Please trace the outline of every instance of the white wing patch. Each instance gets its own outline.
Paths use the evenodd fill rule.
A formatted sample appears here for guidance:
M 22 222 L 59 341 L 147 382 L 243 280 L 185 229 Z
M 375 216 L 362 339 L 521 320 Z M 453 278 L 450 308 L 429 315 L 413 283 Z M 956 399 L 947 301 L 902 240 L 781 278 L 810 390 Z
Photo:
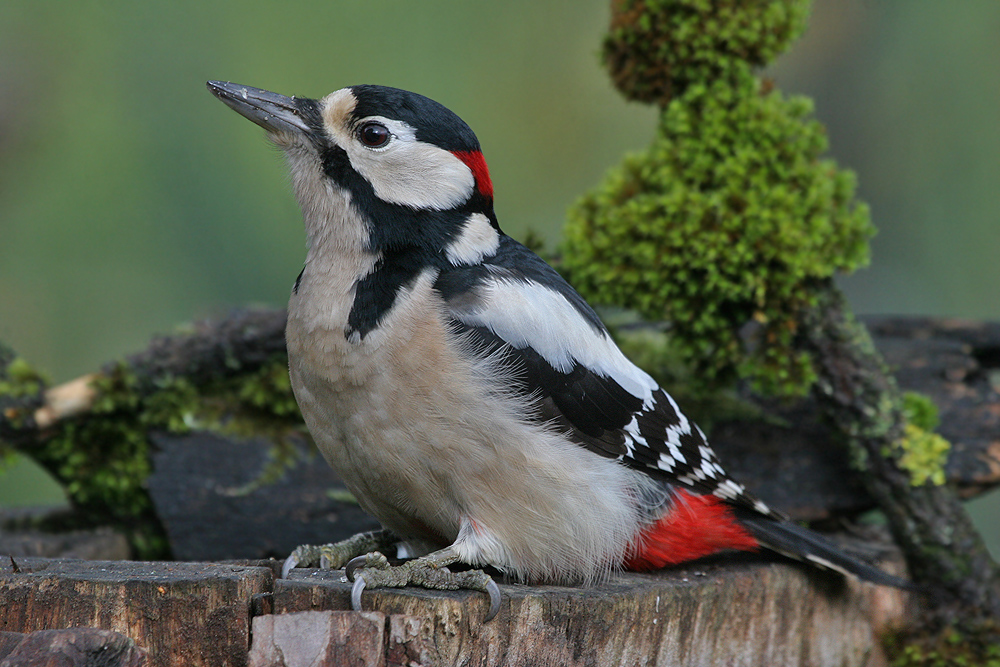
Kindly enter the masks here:
M 576 363 L 603 377 L 609 377 L 628 392 L 647 403 L 653 400 L 652 393 L 659 387 L 650 376 L 629 361 L 605 332 L 596 330 L 563 295 L 538 283 L 495 276 L 479 288 L 480 304 L 472 311 L 454 313 L 460 320 L 472 326 L 485 326 L 514 347 L 520 349 L 529 347 L 539 354 L 557 371 L 569 374 Z

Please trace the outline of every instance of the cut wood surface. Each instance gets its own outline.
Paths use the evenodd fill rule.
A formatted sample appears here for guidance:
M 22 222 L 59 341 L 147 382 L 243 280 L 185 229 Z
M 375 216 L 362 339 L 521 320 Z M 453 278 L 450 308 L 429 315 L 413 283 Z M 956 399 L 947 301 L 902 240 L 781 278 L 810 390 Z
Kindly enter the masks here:
M 603 585 L 587 588 L 504 584 L 502 611 L 493 622 L 482 624 L 487 604 L 484 594 L 413 589 L 366 591 L 363 597 L 364 613 L 349 612 L 350 585 L 339 571 L 296 570 L 287 581 L 272 578 L 278 561 L 240 564 L 160 563 L 27 559 L 0 559 L 0 632 L 30 633 L 39 630 L 86 626 L 119 632 L 148 652 L 147 665 L 291 667 L 300 664 L 539 666 L 544 665 L 803 665 L 878 666 L 878 631 L 907 619 L 909 596 L 897 590 L 845 581 L 842 577 L 783 562 L 740 556 L 714 559 L 688 567 L 651 574 L 619 574 Z M 298 616 L 304 612 L 323 612 L 327 615 Z
M 18 559 L 2 558 L 0 562 L 0 631 L 27 633 L 41 630 L 74 627 L 94 627 L 121 633 L 149 652 L 148 666 L 237 666 L 246 664 L 252 597 L 273 587 L 273 569 L 223 564 L 61 560 L 33 558 Z

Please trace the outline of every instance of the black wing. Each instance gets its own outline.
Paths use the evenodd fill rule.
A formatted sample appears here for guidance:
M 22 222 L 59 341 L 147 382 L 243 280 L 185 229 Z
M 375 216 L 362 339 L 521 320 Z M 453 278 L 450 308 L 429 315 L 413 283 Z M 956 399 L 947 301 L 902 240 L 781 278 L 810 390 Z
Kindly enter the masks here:
M 601 455 L 617 459 L 656 478 L 689 487 L 699 493 L 710 494 L 767 515 L 775 514 L 725 473 L 698 426 L 687 419 L 670 396 L 620 352 L 596 314 L 577 292 L 537 255 L 503 235 L 497 254 L 476 265 L 443 268 L 435 285 L 447 303 L 456 333 L 468 338 L 477 355 L 497 355 L 515 380 L 515 390 L 535 399 L 539 418 L 563 427 L 577 443 Z

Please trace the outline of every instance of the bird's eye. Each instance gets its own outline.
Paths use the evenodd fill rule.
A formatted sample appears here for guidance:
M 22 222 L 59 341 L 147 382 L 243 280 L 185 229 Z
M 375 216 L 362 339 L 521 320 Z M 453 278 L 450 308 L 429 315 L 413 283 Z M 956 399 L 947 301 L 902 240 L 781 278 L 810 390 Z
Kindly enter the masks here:
M 380 148 L 386 145 L 389 141 L 391 137 L 391 133 L 384 125 L 374 122 L 370 122 L 361 126 L 358 131 L 358 139 L 366 146 L 372 148 Z

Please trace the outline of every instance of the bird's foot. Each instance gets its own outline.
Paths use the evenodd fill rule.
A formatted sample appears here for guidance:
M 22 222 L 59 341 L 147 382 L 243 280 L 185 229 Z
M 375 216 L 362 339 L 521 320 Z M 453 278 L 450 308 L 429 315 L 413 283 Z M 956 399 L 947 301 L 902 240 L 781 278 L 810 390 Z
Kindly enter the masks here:
M 285 561 L 282 568 L 282 578 L 287 578 L 292 569 L 298 567 L 318 567 L 322 569 L 340 569 L 357 556 L 381 549 L 387 549 L 400 540 L 390 532 L 385 530 L 378 530 L 359 534 L 340 542 L 322 545 L 302 545 L 296 548 Z
M 468 589 L 487 593 L 490 598 L 490 607 L 483 622 L 489 622 L 499 611 L 501 599 L 499 588 L 492 578 L 480 569 L 461 572 L 451 572 L 447 566 L 460 560 L 449 548 L 415 559 L 397 566 L 391 566 L 385 556 L 377 551 L 353 558 L 346 566 L 347 578 L 354 582 L 351 598 L 352 608 L 356 611 L 361 611 L 361 595 L 364 590 L 370 588 L 418 586 L 433 590 L 451 590 Z M 356 573 L 360 567 L 363 571 Z

